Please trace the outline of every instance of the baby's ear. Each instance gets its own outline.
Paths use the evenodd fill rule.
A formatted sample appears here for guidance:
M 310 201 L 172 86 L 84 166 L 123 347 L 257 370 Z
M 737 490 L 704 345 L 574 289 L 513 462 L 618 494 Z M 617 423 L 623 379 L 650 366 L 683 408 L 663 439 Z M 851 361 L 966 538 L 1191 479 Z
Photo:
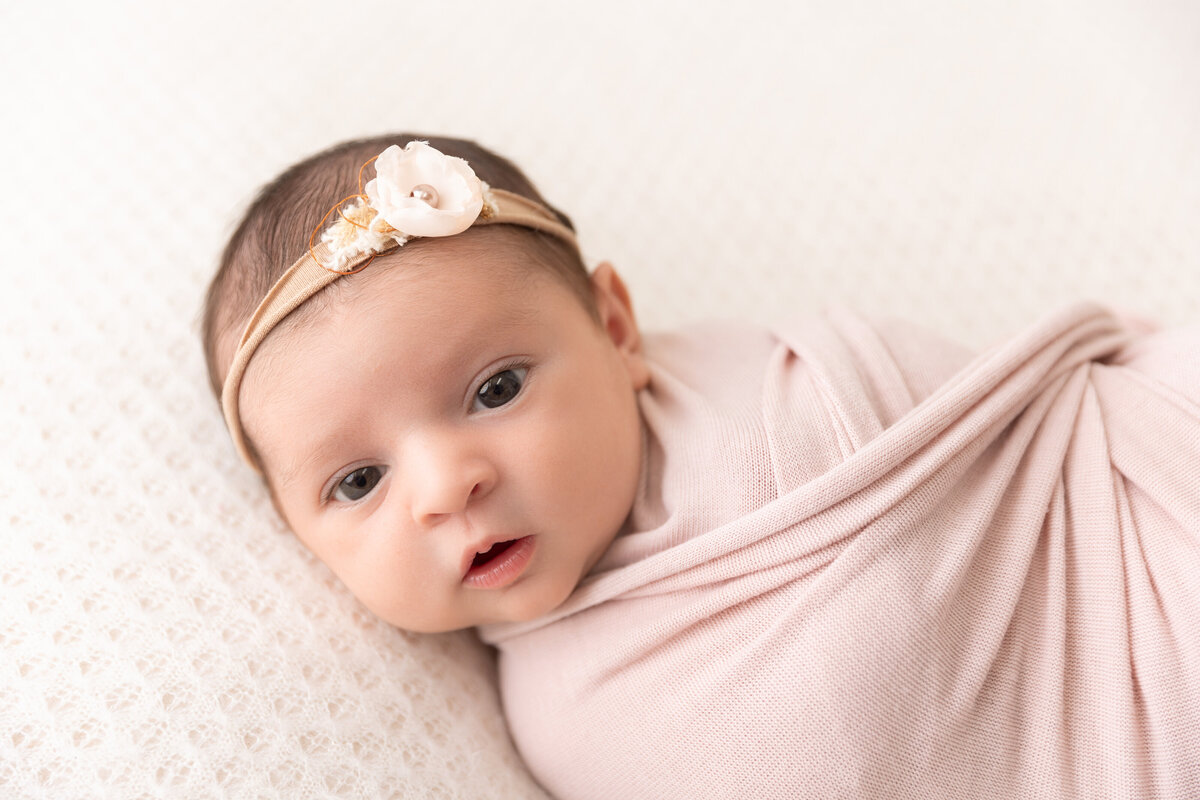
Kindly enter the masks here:
M 643 389 L 649 383 L 649 371 L 643 355 L 641 339 L 628 290 L 611 264 L 604 261 L 591 274 L 592 289 L 601 325 L 623 360 L 635 390 Z

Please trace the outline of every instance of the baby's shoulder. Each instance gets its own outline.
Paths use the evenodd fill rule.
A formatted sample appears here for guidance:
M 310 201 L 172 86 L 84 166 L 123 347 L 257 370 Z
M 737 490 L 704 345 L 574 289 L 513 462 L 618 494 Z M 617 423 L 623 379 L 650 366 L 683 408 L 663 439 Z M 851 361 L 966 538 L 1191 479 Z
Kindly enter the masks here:
M 767 327 L 737 321 L 719 320 L 691 324 L 674 329 L 649 333 L 644 338 L 645 355 L 651 366 L 653 384 L 656 375 L 659 382 L 670 380 L 702 392 L 715 401 L 722 396 L 743 397 L 747 388 L 761 385 L 765 367 L 780 345 L 778 337 Z

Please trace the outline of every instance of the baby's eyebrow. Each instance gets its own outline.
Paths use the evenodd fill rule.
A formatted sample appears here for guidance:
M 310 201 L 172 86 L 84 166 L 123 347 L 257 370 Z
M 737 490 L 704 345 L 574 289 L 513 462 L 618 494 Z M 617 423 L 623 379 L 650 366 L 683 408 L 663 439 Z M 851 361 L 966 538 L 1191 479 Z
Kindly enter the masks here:
M 321 453 L 328 452 L 329 448 L 337 437 L 336 435 L 330 435 L 318 442 L 315 447 L 309 448 L 306 453 L 284 464 L 278 471 L 277 487 L 281 490 L 289 488 L 300 480 L 303 475 L 312 470 L 314 466 L 320 459 Z

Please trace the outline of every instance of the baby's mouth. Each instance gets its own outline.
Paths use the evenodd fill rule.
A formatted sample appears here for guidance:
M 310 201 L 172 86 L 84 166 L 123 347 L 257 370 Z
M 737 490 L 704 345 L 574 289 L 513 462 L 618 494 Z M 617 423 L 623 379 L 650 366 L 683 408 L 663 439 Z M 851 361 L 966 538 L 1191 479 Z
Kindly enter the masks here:
M 536 546 L 534 536 L 527 536 L 516 539 L 493 542 L 483 550 L 468 551 L 464 555 L 463 584 L 469 587 L 481 589 L 493 589 L 505 587 L 517 580 L 529 564 Z M 477 547 L 482 547 L 487 543 L 480 543 Z
M 472 568 L 483 565 L 493 560 L 518 541 L 516 540 L 507 540 L 509 541 L 498 542 L 494 544 L 486 551 L 477 553 L 472 562 Z

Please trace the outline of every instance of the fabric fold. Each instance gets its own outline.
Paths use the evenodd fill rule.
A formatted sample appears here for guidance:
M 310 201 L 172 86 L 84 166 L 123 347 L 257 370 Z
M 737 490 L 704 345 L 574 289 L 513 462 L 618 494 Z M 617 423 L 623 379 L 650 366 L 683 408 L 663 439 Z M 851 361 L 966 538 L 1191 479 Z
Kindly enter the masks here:
M 869 322 L 842 310 L 773 334 L 732 328 L 647 340 L 653 380 L 640 399 L 647 432 L 643 487 L 625 533 L 564 605 L 539 621 L 482 628 L 483 639 L 499 647 L 501 687 L 513 737 L 537 778 L 557 797 L 896 797 L 1029 796 L 1179 797 L 1200 795 L 1200 530 L 1200 369 L 1200 327 L 1157 337 L 1131 330 L 1104 309 L 1084 305 L 1062 311 L 976 358 L 905 325 Z M 706 379 L 725 377 L 714 397 Z

